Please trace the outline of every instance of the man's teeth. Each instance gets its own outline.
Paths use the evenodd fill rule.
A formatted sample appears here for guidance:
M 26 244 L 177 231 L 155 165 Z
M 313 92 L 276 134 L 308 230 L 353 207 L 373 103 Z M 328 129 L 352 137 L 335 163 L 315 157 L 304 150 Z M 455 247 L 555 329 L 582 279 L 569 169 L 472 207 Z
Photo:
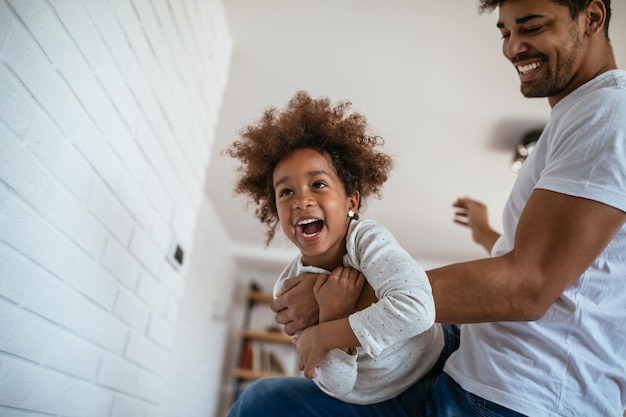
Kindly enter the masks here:
M 537 62 L 529 64 L 522 66 L 518 66 L 517 68 L 520 74 L 525 74 L 541 66 L 543 64 L 540 62 Z

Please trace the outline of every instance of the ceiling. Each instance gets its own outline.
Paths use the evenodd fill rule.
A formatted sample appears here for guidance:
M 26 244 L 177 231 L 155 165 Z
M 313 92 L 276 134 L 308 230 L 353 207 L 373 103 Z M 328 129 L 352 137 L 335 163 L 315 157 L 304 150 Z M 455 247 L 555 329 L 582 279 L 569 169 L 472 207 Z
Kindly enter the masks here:
M 383 189 L 383 199 L 370 199 L 360 216 L 376 219 L 386 225 L 405 248 L 426 268 L 484 256 L 482 249 L 472 242 L 469 231 L 453 223 L 452 202 L 459 196 L 470 196 L 488 203 L 491 223 L 499 230 L 501 210 L 516 176 L 509 169 L 515 143 L 529 130 L 543 126 L 551 111 L 545 99 L 525 99 L 520 95 L 517 74 L 501 54 L 499 33 L 495 26 L 498 13 L 478 15 L 475 1 L 461 0 L 428 1 L 418 0 L 224 0 L 234 47 L 229 83 L 225 95 L 207 178 L 206 189 L 233 240 L 238 261 L 251 266 L 279 268 L 293 256 L 293 248 L 281 234 L 270 247 L 265 247 L 265 230 L 254 216 L 254 207 L 246 208 L 245 199 L 234 195 L 233 190 L 236 163 L 221 153 L 237 136 L 239 129 L 257 118 L 268 105 L 282 107 L 297 89 L 305 89 L 314 97 L 327 96 L 332 100 L 350 100 L 354 110 L 365 115 L 374 131 L 385 139 L 385 150 L 394 157 L 395 167 Z M 613 5 L 612 38 L 619 65 L 626 62 L 626 3 Z

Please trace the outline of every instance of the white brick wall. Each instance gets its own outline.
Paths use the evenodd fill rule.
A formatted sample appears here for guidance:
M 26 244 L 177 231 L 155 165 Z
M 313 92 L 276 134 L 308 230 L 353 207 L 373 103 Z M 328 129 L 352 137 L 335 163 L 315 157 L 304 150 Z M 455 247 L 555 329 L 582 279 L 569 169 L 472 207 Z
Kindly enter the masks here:
M 0 416 L 189 417 L 217 416 L 228 313 L 234 282 L 234 264 L 223 242 L 229 240 L 204 192 L 205 173 L 230 62 L 231 45 L 221 0 L 0 0 Z M 176 269 L 168 260 L 174 241 L 185 249 L 185 266 Z

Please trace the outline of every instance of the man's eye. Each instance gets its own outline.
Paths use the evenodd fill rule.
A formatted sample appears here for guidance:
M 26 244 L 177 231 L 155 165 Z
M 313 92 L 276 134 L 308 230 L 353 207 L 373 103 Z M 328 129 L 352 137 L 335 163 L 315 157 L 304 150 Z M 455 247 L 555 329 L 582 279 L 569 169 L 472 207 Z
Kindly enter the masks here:
M 536 27 L 525 28 L 524 31 L 526 33 L 533 33 L 537 32 L 542 29 L 543 26 L 534 26 Z

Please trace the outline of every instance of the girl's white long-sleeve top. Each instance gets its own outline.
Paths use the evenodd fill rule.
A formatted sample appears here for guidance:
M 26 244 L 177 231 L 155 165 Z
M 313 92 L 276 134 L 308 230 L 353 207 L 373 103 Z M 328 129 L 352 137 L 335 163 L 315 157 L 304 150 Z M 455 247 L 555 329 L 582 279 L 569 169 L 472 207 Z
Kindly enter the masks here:
M 349 316 L 350 325 L 361 345 L 354 356 L 339 349 L 332 349 L 318 367 L 315 382 L 326 393 L 341 400 L 357 404 L 372 404 L 395 397 L 427 373 L 439 358 L 444 342 L 441 326 L 434 323 L 435 311 L 431 287 L 425 271 L 397 242 L 390 232 L 375 220 L 354 220 L 350 223 L 346 241 L 347 254 L 343 257 L 344 266 L 349 266 L 362 272 L 374 290 L 379 301 L 364 309 Z M 305 272 L 331 273 L 323 269 L 304 265 L 300 254 L 282 272 L 274 287 L 274 294 L 281 288 L 285 280 Z

